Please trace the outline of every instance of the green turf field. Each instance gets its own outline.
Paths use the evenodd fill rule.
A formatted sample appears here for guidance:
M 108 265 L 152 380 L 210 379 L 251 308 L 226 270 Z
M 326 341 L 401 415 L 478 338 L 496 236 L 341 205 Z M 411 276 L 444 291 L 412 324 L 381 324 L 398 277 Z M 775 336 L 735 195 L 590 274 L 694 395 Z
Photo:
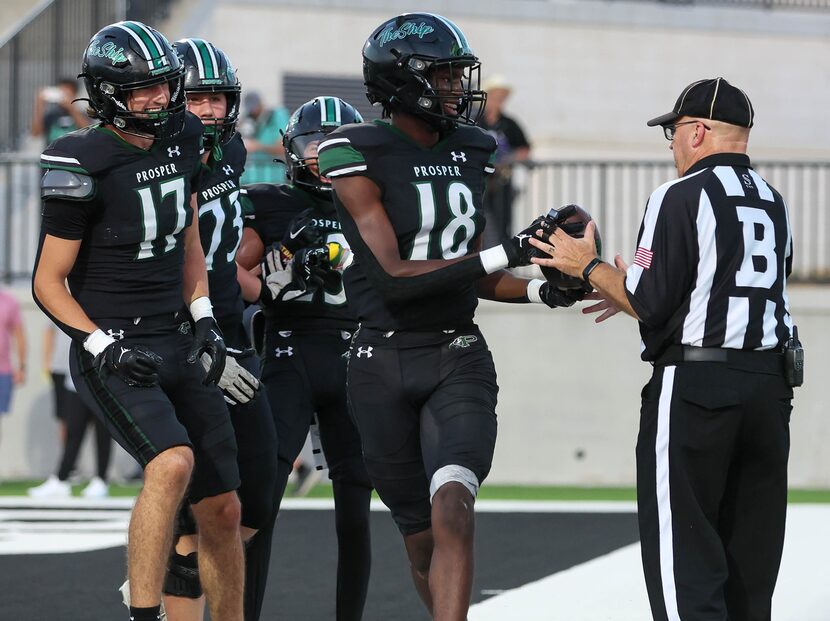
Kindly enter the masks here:
M 620 500 L 635 501 L 635 492 L 633 488 L 619 487 L 577 487 L 484 485 L 479 495 L 479 499 L 518 500 L 563 500 L 567 501 L 602 500 L 609 501 Z M 796 489 L 789 492 L 789 501 L 795 503 L 830 503 L 830 490 Z M 10 481 L 0 483 L 0 496 L 25 496 L 27 489 L 43 481 L 37 480 L 27 480 L 23 481 Z M 124 497 L 135 496 L 140 488 L 140 483 L 126 485 L 114 484 L 110 485 L 110 497 Z M 306 497 L 311 498 L 330 498 L 332 495 L 330 483 L 321 483 L 314 487 Z M 78 496 L 84 485 L 73 485 L 73 494 Z

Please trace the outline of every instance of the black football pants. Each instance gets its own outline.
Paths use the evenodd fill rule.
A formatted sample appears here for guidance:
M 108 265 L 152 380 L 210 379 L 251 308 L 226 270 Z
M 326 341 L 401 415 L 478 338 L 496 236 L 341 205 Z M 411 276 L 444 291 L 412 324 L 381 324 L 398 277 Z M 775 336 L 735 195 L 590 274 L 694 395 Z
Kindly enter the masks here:
M 643 563 L 653 618 L 658 621 L 770 621 L 772 595 L 782 554 L 787 496 L 787 469 L 792 391 L 781 375 L 731 367 L 727 363 L 689 362 L 656 367 L 650 381 L 643 389 L 640 427 L 637 448 L 637 496 Z

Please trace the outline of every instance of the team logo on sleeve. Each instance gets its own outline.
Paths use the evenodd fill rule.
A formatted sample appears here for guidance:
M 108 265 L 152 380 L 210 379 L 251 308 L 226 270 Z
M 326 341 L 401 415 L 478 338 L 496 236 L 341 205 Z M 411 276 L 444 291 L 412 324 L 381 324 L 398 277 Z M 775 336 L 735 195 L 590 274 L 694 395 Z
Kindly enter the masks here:
M 649 269 L 651 265 L 653 256 L 653 252 L 650 250 L 643 247 L 638 247 L 635 253 L 634 258 L 634 264 L 638 265 L 644 269 Z
M 181 156 L 181 153 L 179 145 L 176 145 L 172 147 L 167 147 L 168 157 L 172 159 L 175 155 L 177 157 Z

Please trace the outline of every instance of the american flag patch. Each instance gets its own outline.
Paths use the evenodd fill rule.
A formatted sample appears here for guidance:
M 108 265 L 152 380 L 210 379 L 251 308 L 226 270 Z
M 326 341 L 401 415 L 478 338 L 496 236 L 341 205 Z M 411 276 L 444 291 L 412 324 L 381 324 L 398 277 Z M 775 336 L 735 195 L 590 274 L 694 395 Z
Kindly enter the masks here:
M 642 247 L 638 247 L 635 253 L 634 258 L 634 264 L 638 265 L 644 269 L 648 269 L 650 268 L 653 256 L 653 252 L 648 249 Z

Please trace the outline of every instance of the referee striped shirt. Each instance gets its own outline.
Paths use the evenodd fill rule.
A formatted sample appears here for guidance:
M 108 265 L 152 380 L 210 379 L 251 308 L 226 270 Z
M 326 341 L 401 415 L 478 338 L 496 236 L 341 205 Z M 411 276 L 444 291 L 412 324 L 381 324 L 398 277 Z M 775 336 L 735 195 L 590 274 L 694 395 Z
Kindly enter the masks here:
M 650 195 L 640 230 L 634 260 L 627 271 L 625 284 L 628 299 L 639 317 L 644 360 L 653 361 L 670 345 L 684 345 L 752 350 L 765 350 L 779 347 L 789 336 L 792 326 L 785 282 L 792 265 L 792 238 L 787 208 L 780 194 L 760 177 L 751 167 L 749 157 L 743 154 L 719 153 L 700 160 L 682 177 L 661 186 Z

